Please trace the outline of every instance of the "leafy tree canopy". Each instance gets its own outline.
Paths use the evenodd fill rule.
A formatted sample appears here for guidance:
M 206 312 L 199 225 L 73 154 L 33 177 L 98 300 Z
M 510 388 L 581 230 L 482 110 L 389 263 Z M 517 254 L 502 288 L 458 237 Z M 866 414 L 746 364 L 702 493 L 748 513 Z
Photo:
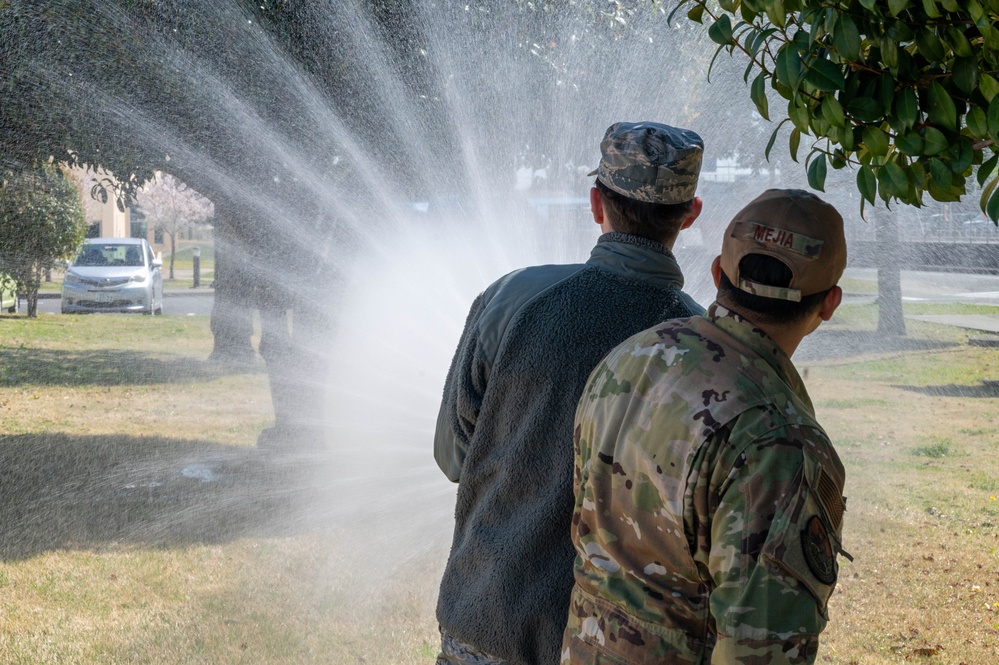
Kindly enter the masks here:
M 45 164 L 34 168 L 4 173 L 0 181 L 0 269 L 27 297 L 29 318 L 36 316 L 37 294 L 44 272 L 53 266 L 57 260 L 69 258 L 82 243 L 86 226 L 84 209 L 77 186 L 53 165 Z
M 744 74 L 759 115 L 771 119 L 769 87 L 786 101 L 786 112 L 766 148 L 767 158 L 783 125 L 790 122 L 789 149 L 797 161 L 803 137 L 811 137 L 806 158 L 808 181 L 813 188 L 823 191 L 827 168 L 855 167 L 858 190 L 866 202 L 874 204 L 877 198 L 921 206 L 927 195 L 940 202 L 958 201 L 968 190 L 977 166 L 977 183 L 982 187 L 981 208 L 994 222 L 999 219 L 999 197 L 997 173 L 999 130 L 999 3 L 995 0 L 770 0 L 681 0 L 669 18 L 685 10 L 689 19 L 707 25 L 710 38 L 719 45 L 716 54 L 741 52 L 750 58 Z

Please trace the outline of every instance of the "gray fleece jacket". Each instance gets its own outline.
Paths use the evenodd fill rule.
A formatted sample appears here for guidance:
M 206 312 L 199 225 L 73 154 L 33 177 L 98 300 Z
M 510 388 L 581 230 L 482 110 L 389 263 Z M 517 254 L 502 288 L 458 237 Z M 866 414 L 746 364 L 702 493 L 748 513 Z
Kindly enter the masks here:
M 586 264 L 533 266 L 510 273 L 487 288 L 473 303 L 446 381 L 435 439 L 435 459 L 448 478 L 458 483 L 453 544 L 441 584 L 436 614 L 442 630 L 459 640 L 515 665 L 557 665 L 573 579 L 574 550 L 569 530 L 574 505 L 572 425 L 576 406 L 588 375 L 609 350 L 628 337 L 664 320 L 703 313 L 703 309 L 682 291 L 683 277 L 671 252 L 662 244 L 632 235 L 611 232 L 600 237 Z

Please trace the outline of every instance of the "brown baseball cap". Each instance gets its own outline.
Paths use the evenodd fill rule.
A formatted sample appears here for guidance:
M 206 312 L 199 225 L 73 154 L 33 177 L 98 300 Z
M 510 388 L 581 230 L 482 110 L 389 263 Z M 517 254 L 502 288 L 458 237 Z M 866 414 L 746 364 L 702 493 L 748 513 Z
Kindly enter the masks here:
M 743 291 L 764 297 L 799 302 L 802 297 L 825 291 L 837 284 L 846 266 L 847 251 L 842 217 L 835 208 L 810 192 L 794 189 L 770 189 L 747 205 L 733 218 L 724 235 L 721 256 L 721 268 L 732 284 Z M 792 271 L 792 280 L 786 288 L 756 283 L 739 276 L 739 262 L 748 254 L 760 254 L 775 257 Z

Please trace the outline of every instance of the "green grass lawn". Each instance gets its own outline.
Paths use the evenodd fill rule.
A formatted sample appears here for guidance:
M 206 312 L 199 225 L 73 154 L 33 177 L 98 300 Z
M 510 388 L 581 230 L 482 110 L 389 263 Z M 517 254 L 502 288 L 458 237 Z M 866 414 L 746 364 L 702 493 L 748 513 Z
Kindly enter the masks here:
M 179 241 L 174 261 L 175 269 L 188 271 L 193 269 L 193 251 L 196 246 L 200 249 L 199 265 L 203 275 L 207 271 L 213 270 L 214 266 L 214 249 L 213 244 L 209 242 L 203 243 L 189 243 L 186 241 Z M 168 270 L 170 262 L 169 245 L 164 253 L 163 258 L 164 268 Z
M 433 664 L 436 651 L 435 590 L 448 549 L 449 509 L 414 536 L 386 533 L 427 515 L 424 503 L 401 500 L 392 513 L 361 523 L 344 517 L 367 490 L 377 494 L 441 482 L 430 461 L 404 479 L 386 480 L 375 463 L 349 464 L 363 458 L 365 432 L 328 458 L 288 457 L 255 447 L 256 437 L 273 420 L 267 377 L 262 367 L 226 368 L 205 363 L 213 341 L 205 318 L 43 315 L 32 321 L 20 316 L 0 316 L 0 603 L 0 663 L 322 663 Z M 852 305 L 821 329 L 796 360 L 817 409 L 847 468 L 845 547 L 856 559 L 843 561 L 818 662 L 844 665 L 917 662 L 989 665 L 999 660 L 999 398 L 981 379 L 999 376 L 999 351 L 967 345 L 969 332 L 915 321 L 903 340 L 878 340 L 873 305 Z M 960 305 L 925 309 L 934 313 L 971 311 Z

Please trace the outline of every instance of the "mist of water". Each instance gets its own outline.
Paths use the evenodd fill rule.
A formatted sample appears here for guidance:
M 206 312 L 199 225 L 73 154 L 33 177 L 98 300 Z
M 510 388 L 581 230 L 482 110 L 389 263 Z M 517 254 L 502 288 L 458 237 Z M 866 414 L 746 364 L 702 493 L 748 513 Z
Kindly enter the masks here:
M 196 42 L 149 34 L 131 44 L 130 53 L 147 73 L 180 83 L 183 108 L 198 108 L 233 145 L 254 151 L 252 178 L 242 160 L 222 164 L 185 124 L 205 120 L 169 117 L 105 83 L 101 71 L 77 70 L 62 81 L 91 103 L 106 105 L 115 131 L 127 132 L 211 191 L 225 192 L 251 214 L 244 227 L 265 226 L 256 238 L 280 237 L 290 259 L 266 275 L 290 294 L 300 287 L 300 265 L 323 265 L 341 275 L 326 307 L 334 324 L 327 348 L 331 374 L 314 377 L 313 389 L 329 394 L 328 483 L 335 498 L 309 508 L 316 520 L 349 521 L 379 530 L 377 550 L 399 557 L 421 553 L 395 544 L 421 542 L 424 549 L 441 547 L 450 532 L 453 490 L 432 461 L 432 436 L 444 378 L 470 302 L 489 282 L 527 264 L 583 262 L 599 232 L 589 215 L 587 197 L 604 129 L 619 120 L 652 120 L 695 129 L 707 144 L 701 192 L 706 204 L 695 236 L 681 238 L 677 253 L 692 294 L 706 304 L 712 297 L 706 266 L 732 213 L 777 177 L 773 166 L 736 188 L 715 172 L 715 160 L 753 149 L 760 155 L 773 126 L 756 120 L 737 63 L 719 58 L 710 86 L 705 79 L 714 47 L 695 25 L 671 24 L 647 2 L 587 6 L 572 14 L 525 2 L 470 4 L 426 1 L 413 3 L 405 35 L 386 34 L 364 1 L 314 4 L 308 29 L 349 55 L 358 101 L 347 116 L 312 77 L 284 54 L 277 40 L 231 1 L 198 4 L 202 39 L 224 41 L 240 66 L 228 71 L 202 56 Z M 110 5 L 99 5 L 93 28 L 132 34 L 143 25 Z M 780 185 L 801 184 L 801 173 L 788 171 Z M 271 173 L 272 186 L 261 187 L 260 173 Z M 252 242 L 243 248 L 254 262 Z

